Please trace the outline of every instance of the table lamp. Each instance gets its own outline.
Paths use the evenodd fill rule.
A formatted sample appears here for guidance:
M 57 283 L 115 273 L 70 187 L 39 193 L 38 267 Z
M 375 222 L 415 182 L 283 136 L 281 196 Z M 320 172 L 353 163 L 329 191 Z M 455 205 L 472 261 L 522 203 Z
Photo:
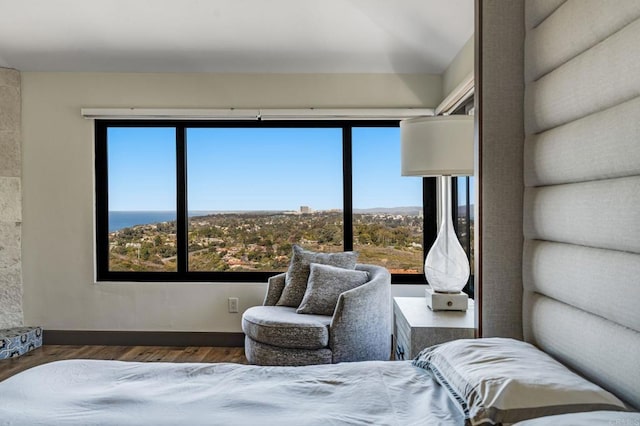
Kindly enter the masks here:
M 470 271 L 468 258 L 455 233 L 452 220 L 451 201 L 451 176 L 473 175 L 473 139 L 474 117 L 463 115 L 423 117 L 400 121 L 401 137 L 401 167 L 403 176 L 440 177 L 441 221 L 437 238 L 425 258 L 424 272 L 429 286 L 426 291 L 427 305 L 433 310 L 467 310 L 468 296 L 461 291 L 468 281 Z

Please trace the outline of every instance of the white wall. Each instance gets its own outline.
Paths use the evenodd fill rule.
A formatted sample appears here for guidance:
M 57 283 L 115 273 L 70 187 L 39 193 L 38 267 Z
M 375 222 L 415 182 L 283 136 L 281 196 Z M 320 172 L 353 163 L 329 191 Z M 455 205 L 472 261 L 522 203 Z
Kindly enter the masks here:
M 311 75 L 266 75 L 63 73 L 26 73 L 22 74 L 23 160 L 23 251 L 24 311 L 25 323 L 42 325 L 46 329 L 71 330 L 211 331 L 218 332 L 240 332 L 240 314 L 227 314 L 227 297 L 240 297 L 240 311 L 262 302 L 266 287 L 263 283 L 94 283 L 94 191 L 93 122 L 80 117 L 82 107 L 176 107 L 209 108 L 394 107 L 435 107 L 442 98 L 441 76 L 431 75 Z M 393 286 L 396 295 L 422 295 L 422 287 Z

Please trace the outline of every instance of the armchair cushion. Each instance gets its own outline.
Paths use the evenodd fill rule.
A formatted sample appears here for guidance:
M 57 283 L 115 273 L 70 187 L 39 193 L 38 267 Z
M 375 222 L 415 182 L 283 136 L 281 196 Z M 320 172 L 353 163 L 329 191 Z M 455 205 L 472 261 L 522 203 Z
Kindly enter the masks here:
M 305 294 L 296 312 L 302 314 L 333 315 L 340 294 L 366 283 L 369 279 L 369 275 L 367 271 L 352 270 L 314 263 L 310 263 L 310 273 Z
M 279 347 L 257 342 L 249 337 L 245 337 L 245 352 L 250 363 L 265 366 L 293 366 L 323 364 L 332 364 L 332 352 L 330 348 L 314 349 L 298 349 Z
M 276 304 L 278 306 L 287 306 L 297 308 L 301 303 L 307 287 L 307 283 L 310 273 L 310 263 L 317 263 L 324 264 L 354 270 L 357 260 L 358 252 L 321 253 L 305 250 L 297 245 L 293 245 L 293 253 L 289 268 L 286 274 L 285 281 L 285 285 L 280 298 Z
M 284 348 L 309 349 L 316 349 L 327 348 L 329 341 L 329 325 L 331 321 L 331 316 L 311 315 L 298 315 L 295 308 L 271 306 L 256 306 L 245 311 L 242 318 L 242 328 L 247 337 L 261 343 Z

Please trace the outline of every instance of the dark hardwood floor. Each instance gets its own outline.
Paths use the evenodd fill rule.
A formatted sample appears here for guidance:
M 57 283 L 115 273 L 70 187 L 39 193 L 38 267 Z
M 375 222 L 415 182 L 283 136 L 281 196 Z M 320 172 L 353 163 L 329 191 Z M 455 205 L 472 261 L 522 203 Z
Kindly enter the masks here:
M 202 362 L 206 363 L 225 362 L 247 364 L 243 347 L 172 347 L 150 346 L 82 346 L 60 345 L 43 345 L 43 346 L 16 358 L 0 360 L 0 381 L 29 368 L 42 364 L 59 360 L 72 359 L 93 359 L 152 362 Z

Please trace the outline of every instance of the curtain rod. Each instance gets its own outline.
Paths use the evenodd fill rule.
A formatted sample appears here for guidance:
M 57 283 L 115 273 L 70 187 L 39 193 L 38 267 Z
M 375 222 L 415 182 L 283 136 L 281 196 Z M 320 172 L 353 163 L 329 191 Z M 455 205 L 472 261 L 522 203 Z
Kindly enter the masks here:
M 330 120 L 370 120 L 401 119 L 424 116 L 434 116 L 434 110 L 430 108 L 358 108 L 336 109 L 312 108 L 298 109 L 178 109 L 134 108 L 81 108 L 81 115 L 86 119 L 137 119 L 180 120 Z

